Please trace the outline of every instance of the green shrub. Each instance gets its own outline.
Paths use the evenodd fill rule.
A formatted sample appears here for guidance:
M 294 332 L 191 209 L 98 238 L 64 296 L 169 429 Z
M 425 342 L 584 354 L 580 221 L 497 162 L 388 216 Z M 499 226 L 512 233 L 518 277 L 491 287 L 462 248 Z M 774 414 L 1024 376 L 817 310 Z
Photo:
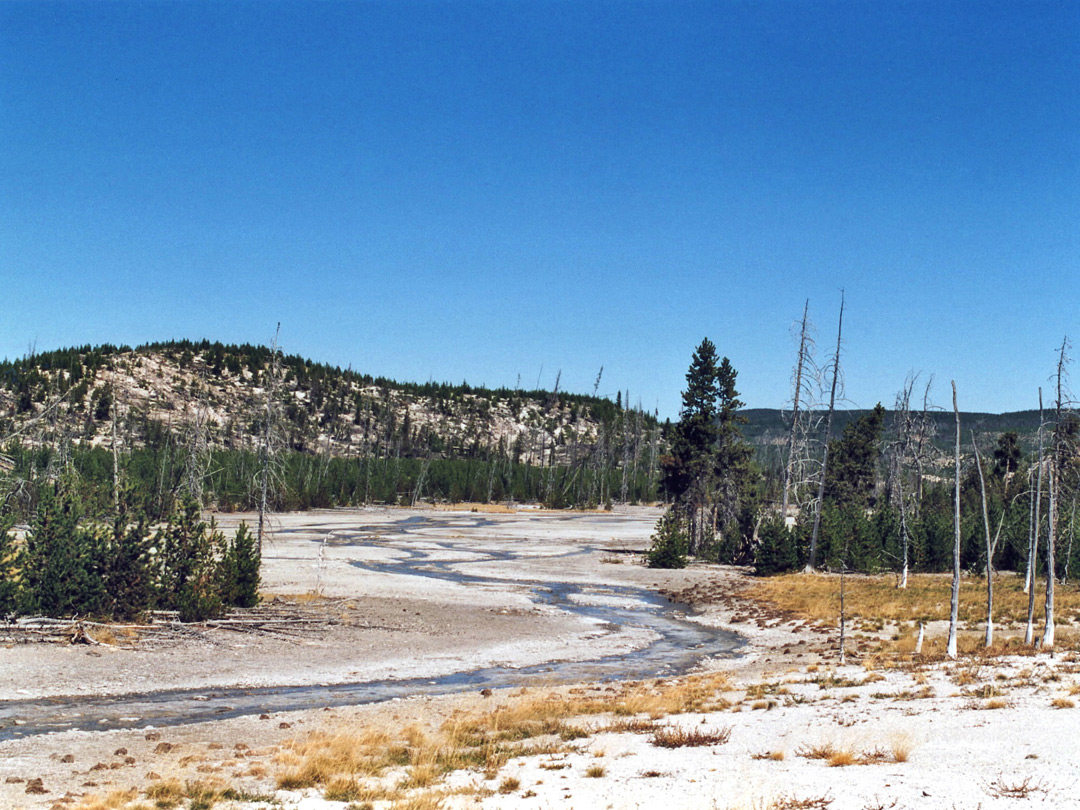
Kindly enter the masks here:
M 662 568 L 673 569 L 686 567 L 688 542 L 679 516 L 674 508 L 667 510 L 659 520 L 651 539 L 652 544 L 646 556 L 647 565 L 652 568 Z

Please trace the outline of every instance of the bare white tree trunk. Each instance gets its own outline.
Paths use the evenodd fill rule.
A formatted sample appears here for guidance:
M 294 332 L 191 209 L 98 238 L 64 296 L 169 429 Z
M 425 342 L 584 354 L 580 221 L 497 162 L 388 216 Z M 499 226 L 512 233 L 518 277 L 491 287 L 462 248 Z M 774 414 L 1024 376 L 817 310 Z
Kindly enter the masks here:
M 985 638 L 985 647 L 990 648 L 993 643 L 993 557 L 994 551 L 990 529 L 984 476 L 981 464 L 981 458 L 975 438 L 974 431 L 972 431 L 972 439 L 980 486 L 981 501 L 985 538 L 987 593 L 987 612 Z
M 266 527 L 266 517 L 268 506 L 268 498 L 274 451 L 277 389 L 279 373 L 279 351 L 278 342 L 280 331 L 280 323 L 278 323 L 271 347 L 270 367 L 266 370 L 264 405 L 264 420 L 260 446 L 259 499 L 259 510 L 257 532 L 257 544 L 260 557 L 263 552 L 263 544 Z
M 794 384 L 791 431 L 789 435 L 788 450 L 782 498 L 781 519 L 786 521 L 791 487 L 793 465 L 795 460 L 796 442 L 799 434 L 800 418 L 800 407 L 803 384 L 803 373 L 808 347 L 807 339 L 808 321 L 808 299 L 807 299 L 801 324 L 800 335 L 800 340 Z
M 840 665 L 846 664 L 846 606 L 845 602 L 846 590 L 846 552 L 845 559 L 841 567 L 840 610 L 839 637 L 839 661 Z
M 114 393 L 111 411 L 111 445 L 113 476 L 113 496 L 114 514 L 119 516 L 120 512 L 119 495 L 120 488 L 118 454 L 117 425 L 117 399 Z
M 1038 539 L 1041 528 L 1041 503 L 1044 460 L 1044 446 L 1043 431 L 1044 427 L 1042 391 L 1040 386 L 1038 394 L 1040 419 L 1038 434 L 1038 460 L 1037 479 L 1034 504 L 1034 515 L 1029 535 L 1028 576 L 1028 612 L 1025 636 L 1025 645 L 1032 645 L 1034 641 L 1034 620 L 1035 588 L 1034 583 L 1037 561 Z
M 814 521 L 812 531 L 810 552 L 805 571 L 810 572 L 815 571 L 817 545 L 819 534 L 828 459 L 828 447 L 831 436 L 831 430 L 834 412 L 839 373 L 839 366 L 842 332 L 842 325 L 844 306 L 844 297 L 842 292 L 840 312 L 839 317 L 836 349 L 833 360 L 833 369 L 829 407 L 826 425 L 825 436 Z
M 925 413 L 927 394 L 924 398 L 924 413 L 922 418 L 912 417 L 910 406 L 911 393 L 918 375 L 911 373 L 908 377 L 903 388 L 897 395 L 895 404 L 894 421 L 896 425 L 897 437 L 891 452 L 891 476 L 895 484 L 900 517 L 901 561 L 901 574 L 898 587 L 904 589 L 908 585 L 910 550 L 910 538 L 908 526 L 908 496 L 904 490 L 904 480 L 908 469 L 909 459 L 913 456 L 917 467 L 921 465 L 920 453 L 916 443 L 916 434 L 920 445 L 924 442 L 925 426 Z M 918 493 L 918 482 L 915 489 Z M 921 469 L 917 474 L 921 477 Z
M 1055 573 L 1055 534 L 1057 511 L 1057 497 L 1058 475 L 1055 469 L 1055 465 L 1052 461 L 1049 467 L 1049 494 L 1046 571 L 1045 612 L 1045 622 L 1041 645 L 1042 649 L 1052 649 L 1055 641 L 1054 597 Z
M 1064 468 L 1064 444 L 1062 410 L 1065 404 L 1064 385 L 1066 366 L 1069 361 L 1067 354 L 1069 342 L 1066 336 L 1062 343 L 1059 355 L 1056 378 L 1057 389 L 1054 452 L 1049 469 L 1049 490 L 1046 575 L 1045 622 L 1042 643 L 1043 649 L 1052 649 L 1055 641 L 1054 592 L 1055 584 L 1055 543 L 1057 530 L 1061 480 Z
M 950 621 L 947 648 L 947 656 L 955 660 L 958 654 L 957 643 L 957 635 L 960 575 L 960 454 L 961 430 L 955 381 L 952 381 L 952 391 L 953 407 L 956 426 L 956 433 L 954 457 L 954 535 L 953 574 L 950 609 Z

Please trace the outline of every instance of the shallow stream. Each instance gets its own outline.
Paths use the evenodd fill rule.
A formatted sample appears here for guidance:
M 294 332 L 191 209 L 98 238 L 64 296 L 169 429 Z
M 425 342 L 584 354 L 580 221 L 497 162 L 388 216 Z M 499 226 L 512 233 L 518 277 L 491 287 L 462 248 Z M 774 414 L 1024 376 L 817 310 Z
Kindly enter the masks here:
M 392 561 L 353 563 L 372 572 L 435 578 L 461 584 L 487 585 L 511 583 L 524 589 L 534 603 L 588 618 L 601 630 L 632 626 L 655 632 L 657 639 L 643 648 L 583 661 L 551 661 L 522 668 L 499 666 L 449 673 L 433 678 L 392 679 L 336 684 L 252 688 L 184 689 L 104 696 L 75 696 L 0 702 L 0 740 L 73 729 L 98 730 L 175 725 L 266 713 L 377 702 L 417 695 L 439 695 L 470 690 L 571 682 L 648 678 L 681 674 L 693 669 L 704 657 L 734 655 L 743 642 L 733 633 L 708 628 L 687 619 L 681 607 L 646 589 L 622 585 L 600 585 L 549 579 L 511 579 L 467 573 L 463 568 L 514 563 L 517 571 L 528 555 L 506 548 L 490 550 L 473 540 L 466 545 L 445 536 L 491 525 L 481 517 L 467 519 L 414 516 L 391 524 L 343 530 L 336 526 L 329 534 L 334 545 L 378 545 L 398 555 Z M 584 544 L 560 556 L 608 552 Z

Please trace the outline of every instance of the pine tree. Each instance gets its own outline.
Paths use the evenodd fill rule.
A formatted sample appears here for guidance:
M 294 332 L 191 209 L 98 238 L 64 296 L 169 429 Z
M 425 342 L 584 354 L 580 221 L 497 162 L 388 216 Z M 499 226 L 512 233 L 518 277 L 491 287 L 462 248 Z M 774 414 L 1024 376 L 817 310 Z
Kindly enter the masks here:
M 258 589 L 260 584 L 260 558 L 255 536 L 248 530 L 246 523 L 242 522 L 223 555 L 221 567 L 221 585 L 223 600 L 227 605 L 245 608 L 254 607 L 259 601 Z
M 659 520 L 651 540 L 651 546 L 646 556 L 647 567 L 671 569 L 684 568 L 687 564 L 687 539 L 683 529 L 678 511 L 673 508 L 667 510 Z
M 767 576 L 794 570 L 799 566 L 799 559 L 794 535 L 779 516 L 775 516 L 763 522 L 759 532 L 759 539 L 754 561 L 755 573 L 760 576 Z
M 714 344 L 706 338 L 695 351 L 687 375 L 687 389 L 682 393 L 683 404 L 679 421 L 673 429 L 671 454 L 664 459 L 664 486 L 684 515 L 689 528 L 689 552 L 700 555 L 709 549 L 718 528 L 725 539 L 729 558 L 741 552 L 742 545 L 738 524 L 750 492 L 752 451 L 741 438 L 738 410 L 742 405 L 735 387 L 736 373 L 727 358 L 719 359 Z
M 80 589 L 86 586 L 85 559 L 79 554 L 85 545 L 79 535 L 79 507 L 76 499 L 65 490 L 54 486 L 44 486 L 41 491 L 39 502 L 26 536 L 26 548 L 21 610 L 26 613 L 59 617 L 75 615 L 86 612 Z
M 21 582 L 21 573 L 23 566 L 23 554 L 12 531 L 13 518 L 0 518 L 0 617 L 9 616 L 17 611 Z
M 178 611 L 181 621 L 200 621 L 220 614 L 222 607 L 219 570 L 219 557 L 224 538 L 212 520 L 209 525 L 201 520 L 198 505 L 189 499 L 170 517 L 167 524 L 155 537 L 155 544 L 159 549 L 157 589 L 159 607 Z
M 130 620 L 149 607 L 152 596 L 152 574 L 150 558 L 150 539 L 145 519 L 141 517 L 130 525 L 124 516 L 119 516 L 114 520 L 109 539 L 105 574 L 104 578 L 108 595 L 108 611 L 113 619 Z

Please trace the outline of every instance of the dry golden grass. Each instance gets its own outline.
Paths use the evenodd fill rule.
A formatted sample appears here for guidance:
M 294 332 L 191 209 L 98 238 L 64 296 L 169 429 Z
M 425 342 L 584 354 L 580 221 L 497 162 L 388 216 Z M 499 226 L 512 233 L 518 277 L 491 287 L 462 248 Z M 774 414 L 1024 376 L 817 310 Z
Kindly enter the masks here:
M 880 746 L 860 752 L 847 745 L 839 746 L 831 742 L 822 743 L 817 745 L 804 746 L 795 752 L 798 757 L 825 761 L 829 767 L 845 767 L 855 765 L 869 765 L 906 762 L 910 756 L 911 746 L 910 741 L 905 737 L 898 737 L 890 741 L 888 748 Z
M 1064 709 L 1068 709 L 1075 708 L 1076 704 L 1073 700 L 1063 697 L 1059 697 L 1051 700 L 1051 705 L 1053 708 Z
M 699 747 L 726 744 L 730 738 L 731 732 L 731 727 L 714 730 L 704 730 L 696 727 L 689 729 L 677 726 L 667 726 L 656 729 L 651 740 L 652 745 L 666 748 Z
M 151 807 L 146 804 L 137 804 L 139 797 L 137 790 L 121 791 L 117 790 L 110 792 L 104 796 L 89 797 L 74 805 L 73 810 L 133 810 Z
M 848 748 L 839 748 L 833 750 L 830 755 L 826 758 L 826 762 L 829 767 L 845 767 L 861 763 L 860 757 L 852 750 Z
M 319 788 L 345 802 L 392 800 L 398 804 L 438 785 L 449 772 L 472 768 L 491 780 L 511 757 L 572 750 L 572 742 L 597 731 L 656 733 L 655 720 L 666 715 L 728 707 L 722 693 L 733 688 L 728 675 L 716 674 L 625 684 L 608 692 L 588 694 L 583 690 L 541 693 L 524 690 L 502 704 L 482 711 L 454 713 L 437 728 L 424 729 L 414 725 L 401 728 L 354 728 L 346 725 L 336 729 L 316 731 L 291 741 L 277 756 L 279 789 Z M 574 718 L 594 718 L 586 725 L 573 723 Z M 709 744 L 718 744 L 718 732 L 710 737 Z
M 77 804 L 71 806 L 71 810 L 171 810 L 175 808 L 189 808 L 193 810 L 210 810 L 226 800 L 238 798 L 239 794 L 219 781 L 196 780 L 182 783 L 176 778 L 153 781 L 140 798 L 138 790 L 112 791 L 104 796 L 86 796 Z
M 585 772 L 586 777 L 591 778 L 603 778 L 606 774 L 606 769 L 600 765 L 592 765 Z
M 914 747 L 912 740 L 906 734 L 900 733 L 896 733 L 889 739 L 889 746 L 892 756 L 894 762 L 899 763 L 907 762 Z
M 786 757 L 785 751 L 780 750 L 773 751 L 767 751 L 760 753 L 751 755 L 751 758 L 755 760 L 784 761 Z
M 460 502 L 455 503 L 435 504 L 434 509 L 440 511 L 465 511 L 481 513 L 500 514 L 516 514 L 518 510 L 514 507 L 498 503 Z
M 519 779 L 512 777 L 508 777 L 503 779 L 499 786 L 498 791 L 501 794 L 508 794 L 513 793 L 520 789 L 521 785 Z
M 868 623 L 868 629 L 882 627 L 881 622 L 910 622 L 948 620 L 951 595 L 951 575 L 920 574 L 910 576 L 907 589 L 897 589 L 894 575 L 847 577 L 845 604 L 852 621 Z M 757 580 L 749 586 L 743 595 L 804 620 L 819 622 L 834 622 L 839 614 L 839 586 L 837 576 L 797 573 Z M 995 620 L 1001 625 L 1026 621 L 1028 597 L 1023 591 L 1022 578 L 1010 573 L 999 573 L 995 579 Z M 981 623 L 985 617 L 985 578 L 969 576 L 961 580 L 959 612 L 961 622 Z M 1058 587 L 1054 593 L 1057 615 L 1062 622 L 1080 614 L 1080 590 L 1071 585 Z

